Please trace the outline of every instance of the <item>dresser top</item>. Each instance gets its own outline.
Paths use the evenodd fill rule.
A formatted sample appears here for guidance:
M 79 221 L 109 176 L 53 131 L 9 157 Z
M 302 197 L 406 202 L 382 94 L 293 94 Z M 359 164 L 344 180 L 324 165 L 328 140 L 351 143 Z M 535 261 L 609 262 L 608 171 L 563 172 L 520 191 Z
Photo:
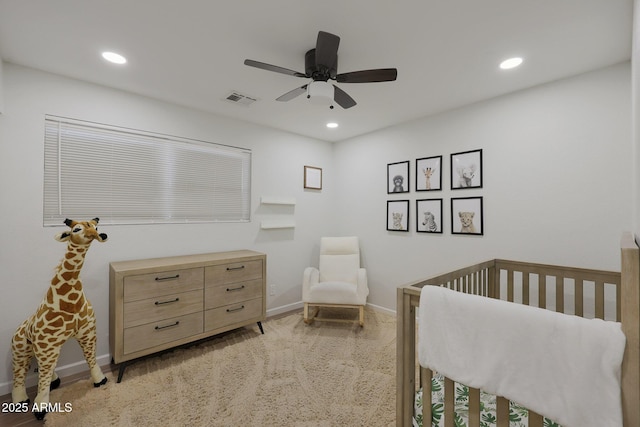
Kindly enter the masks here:
M 110 264 L 110 270 L 114 272 L 123 273 L 130 271 L 135 271 L 139 273 L 145 273 L 171 269 L 193 268 L 232 262 L 236 259 L 241 258 L 242 260 L 259 259 L 263 259 L 267 256 L 262 253 L 250 250 L 238 250 L 234 251 L 218 252 L 210 253 L 176 256 L 112 262 Z

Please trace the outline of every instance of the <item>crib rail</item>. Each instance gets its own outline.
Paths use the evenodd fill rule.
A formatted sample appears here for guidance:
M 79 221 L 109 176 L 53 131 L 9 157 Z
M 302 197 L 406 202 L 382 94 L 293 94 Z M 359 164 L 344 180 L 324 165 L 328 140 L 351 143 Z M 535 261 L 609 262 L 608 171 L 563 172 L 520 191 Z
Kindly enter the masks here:
M 431 371 L 423 368 L 418 369 L 416 350 L 416 308 L 419 304 L 420 292 L 423 286 L 443 286 L 457 291 L 515 302 L 579 316 L 619 321 L 621 317 L 621 273 L 615 272 L 575 268 L 495 259 L 460 269 L 428 279 L 414 282 L 397 289 L 397 426 L 412 426 L 414 398 L 418 385 L 423 388 L 424 427 L 430 427 L 431 413 Z M 469 427 L 480 427 L 480 390 L 469 388 Z M 444 408 L 445 426 L 453 426 L 454 391 L 455 383 L 445 378 L 445 403 Z M 501 397 L 496 397 L 496 422 L 498 427 L 509 427 L 509 401 Z M 543 426 L 543 417 L 529 410 L 529 427 Z

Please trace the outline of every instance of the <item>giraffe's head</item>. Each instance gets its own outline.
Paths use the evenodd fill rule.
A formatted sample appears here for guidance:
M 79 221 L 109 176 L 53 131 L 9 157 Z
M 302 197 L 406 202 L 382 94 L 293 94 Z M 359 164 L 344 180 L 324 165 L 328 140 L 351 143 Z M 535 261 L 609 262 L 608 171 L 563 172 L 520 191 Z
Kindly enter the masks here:
M 61 242 L 65 242 L 69 241 L 78 245 L 89 245 L 94 240 L 101 242 L 107 241 L 108 236 L 104 233 L 98 233 L 97 225 L 99 221 L 99 218 L 95 218 L 88 221 L 78 221 L 66 219 L 64 223 L 72 230 L 60 233 L 55 236 L 55 239 Z

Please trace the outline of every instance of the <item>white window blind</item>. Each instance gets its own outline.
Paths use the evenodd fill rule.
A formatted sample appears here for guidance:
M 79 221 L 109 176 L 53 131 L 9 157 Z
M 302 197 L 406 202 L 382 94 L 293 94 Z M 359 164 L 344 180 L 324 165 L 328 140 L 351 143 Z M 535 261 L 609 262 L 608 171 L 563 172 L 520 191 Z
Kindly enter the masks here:
M 250 186 L 251 150 L 109 126 L 50 116 L 46 116 L 45 123 L 44 225 L 59 225 L 67 218 L 82 220 L 97 217 L 105 224 L 176 223 L 199 222 L 245 222 L 250 220 Z

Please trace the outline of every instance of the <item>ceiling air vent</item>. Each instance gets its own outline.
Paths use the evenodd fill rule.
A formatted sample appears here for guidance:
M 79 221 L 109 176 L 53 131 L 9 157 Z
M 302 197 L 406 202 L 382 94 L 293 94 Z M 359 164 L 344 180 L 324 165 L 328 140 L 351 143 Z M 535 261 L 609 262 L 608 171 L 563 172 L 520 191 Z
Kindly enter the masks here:
M 255 98 L 242 94 L 236 91 L 231 91 L 225 98 L 225 100 L 236 104 L 248 106 L 259 99 Z

